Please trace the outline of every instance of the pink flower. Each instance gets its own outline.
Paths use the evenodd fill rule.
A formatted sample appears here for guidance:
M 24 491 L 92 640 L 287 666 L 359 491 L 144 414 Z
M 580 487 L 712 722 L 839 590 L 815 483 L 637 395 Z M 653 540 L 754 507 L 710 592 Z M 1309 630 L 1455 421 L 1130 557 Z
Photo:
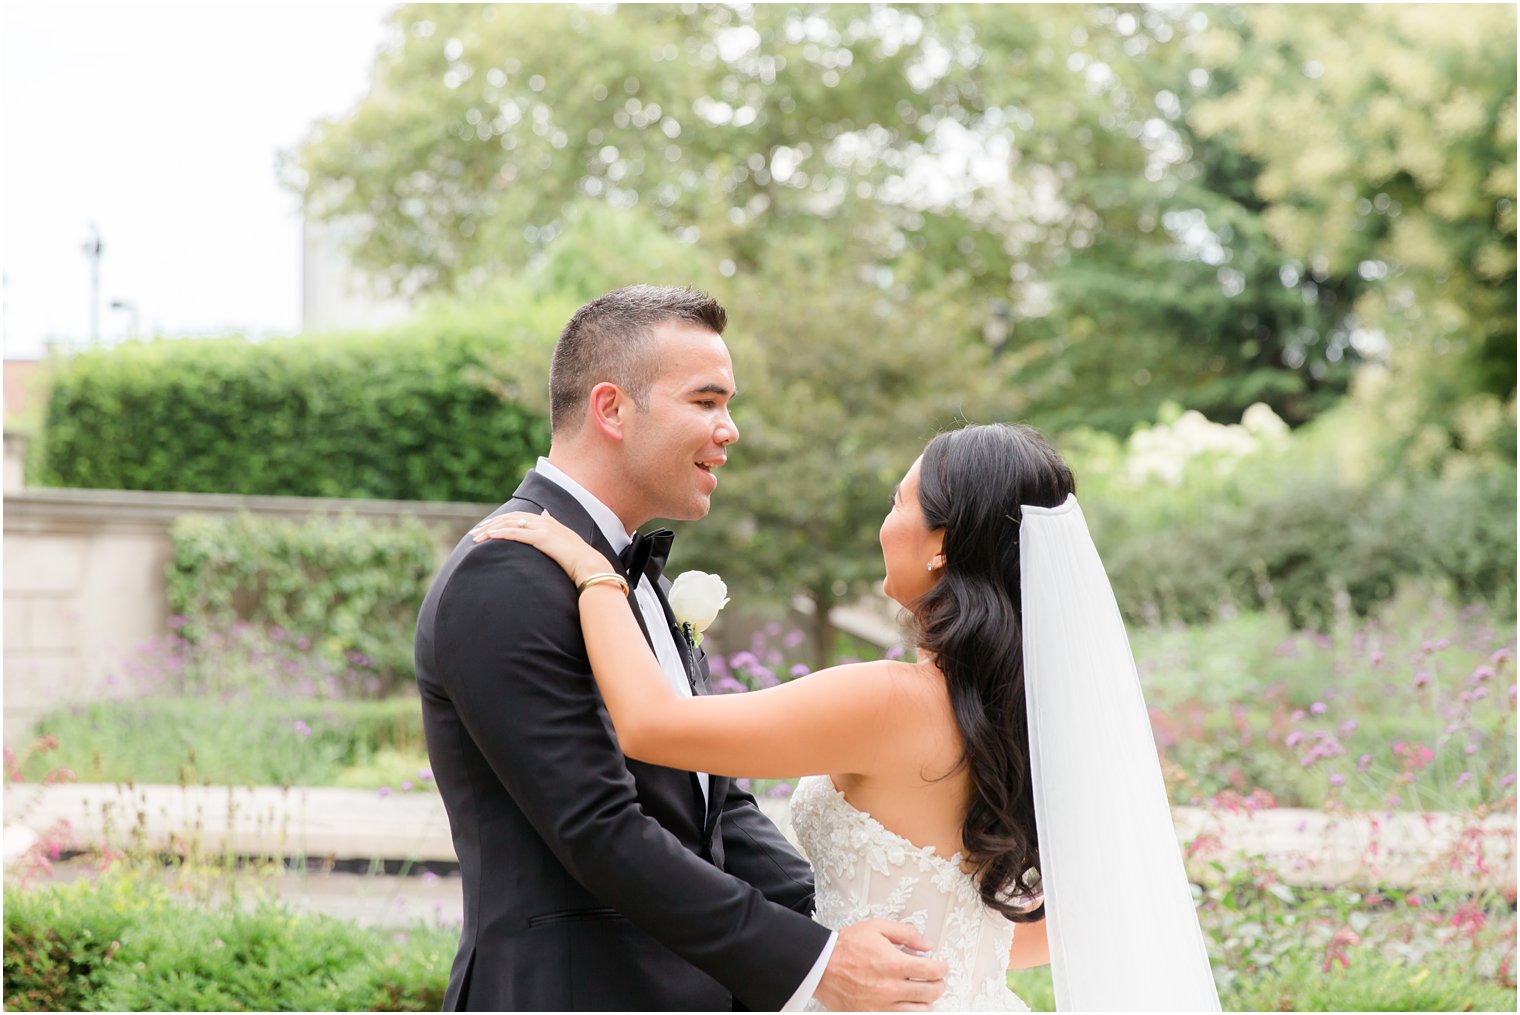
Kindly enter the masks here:
M 1324 702 L 1316 701 L 1310 707 L 1311 713 L 1315 715 L 1323 715 L 1327 710 L 1327 706 Z
M 1304 739 L 1305 734 L 1301 731 L 1296 730 L 1291 732 L 1285 737 L 1284 742 L 1285 746 L 1291 748 L 1295 746 Z
M 1428 686 L 1430 682 L 1429 674 L 1425 671 L 1421 670 L 1416 673 L 1412 682 L 1413 688 L 1417 690 L 1422 689 Z
M 418 780 L 425 782 L 432 781 L 433 777 L 433 774 L 430 769 L 424 768 L 419 770 L 418 775 Z
M 792 784 L 785 782 L 779 782 L 769 788 L 766 795 L 770 797 L 779 799 L 789 797 L 793 790 Z
M 403 792 L 409 792 L 414 788 L 414 784 L 410 781 L 403 781 L 400 785 L 400 790 Z
M 1373 759 L 1371 754 L 1363 754 L 1358 758 L 1357 769 L 1359 773 L 1363 773 L 1367 772 Z
M 380 787 L 377 791 L 377 795 L 381 798 L 389 797 L 393 792 L 391 787 L 389 785 Z
M 1455 784 L 1455 788 L 1460 788 L 1472 780 L 1472 773 L 1469 771 L 1464 771 L 1459 776 Z
M 1329 782 L 1332 787 L 1339 787 L 1344 785 L 1346 781 L 1345 776 L 1338 772 L 1332 772 L 1329 777 Z
M 1480 665 L 1471 674 L 1469 681 L 1477 683 L 1485 682 L 1494 677 L 1495 673 L 1493 667 L 1486 665 Z
M 1348 735 L 1359 728 L 1359 722 L 1355 719 L 1349 719 L 1342 722 L 1338 727 L 1339 733 L 1343 736 Z
M 296 735 L 304 738 L 312 735 L 312 730 L 305 721 L 299 719 L 294 721 L 293 725 L 293 729 Z
M 1371 666 L 1376 667 L 1380 665 L 1384 659 L 1384 654 L 1380 651 L 1375 650 L 1370 654 L 1369 659 Z

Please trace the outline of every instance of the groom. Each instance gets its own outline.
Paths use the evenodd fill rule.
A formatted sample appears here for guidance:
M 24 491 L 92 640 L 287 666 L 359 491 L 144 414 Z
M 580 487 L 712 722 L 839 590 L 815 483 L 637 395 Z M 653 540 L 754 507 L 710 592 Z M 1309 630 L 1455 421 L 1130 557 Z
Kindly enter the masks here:
M 810 870 L 748 796 L 727 777 L 650 766 L 623 757 L 588 666 L 574 586 L 551 559 L 518 542 L 464 538 L 446 561 L 423 604 L 416 633 L 416 667 L 432 769 L 448 812 L 463 881 L 464 923 L 443 1006 L 449 1010 L 596 1009 L 797 1010 L 814 997 L 833 1010 L 919 1007 L 942 994 L 945 966 L 897 948 L 927 949 L 911 927 L 876 920 L 833 933 L 810 920 L 814 891 Z M 630 534 L 653 518 L 698 519 L 706 515 L 729 446 L 740 438 L 727 408 L 736 386 L 722 334 L 727 313 L 708 296 L 690 290 L 635 286 L 607 294 L 581 308 L 561 333 L 550 369 L 552 448 L 499 511 L 548 511 L 607 555 L 634 586 L 630 602 L 669 682 L 682 694 L 708 693 L 706 658 L 675 633 L 660 571 L 669 542 Z

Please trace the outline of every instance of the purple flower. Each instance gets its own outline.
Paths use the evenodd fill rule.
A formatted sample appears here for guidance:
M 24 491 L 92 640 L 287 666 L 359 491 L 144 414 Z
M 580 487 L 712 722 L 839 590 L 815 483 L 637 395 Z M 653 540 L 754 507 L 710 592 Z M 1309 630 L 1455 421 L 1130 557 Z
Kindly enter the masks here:
M 1333 787 L 1339 787 L 1344 785 L 1346 781 L 1345 776 L 1338 772 L 1332 772 L 1329 777 L 1329 784 Z
M 440 880 L 440 876 L 431 870 L 424 870 L 420 876 L 423 883 L 429 885 L 436 883 Z
M 391 787 L 389 785 L 380 787 L 377 791 L 377 795 L 381 798 L 389 797 L 393 792 Z
M 763 630 L 764 636 L 768 638 L 773 638 L 779 635 L 782 629 L 780 622 L 772 621 L 764 625 Z
M 778 782 L 767 790 L 767 796 L 779 799 L 789 797 L 793 790 L 792 784 L 785 782 Z
M 310 641 L 307 637 L 303 636 L 296 640 L 296 646 L 299 651 L 306 651 L 310 649 L 311 645 Z
M 424 768 L 419 770 L 418 775 L 418 780 L 425 782 L 431 781 L 433 778 L 433 774 L 430 769 Z
M 1501 778 L 1498 785 L 1502 788 L 1507 788 L 1513 784 L 1516 778 L 1514 773 L 1510 773 Z
M 1322 715 L 1327 711 L 1327 707 L 1324 702 L 1316 701 L 1310 707 L 1311 713 L 1315 715 Z
M 1368 770 L 1373 759 L 1371 754 L 1363 754 L 1358 758 L 1357 769 L 1359 773 L 1366 773 Z
M 1360 723 L 1355 719 L 1349 719 L 1342 722 L 1338 727 L 1339 733 L 1343 736 L 1348 735 L 1358 729 Z
M 1470 743 L 1464 747 L 1464 754 L 1470 756 L 1478 752 L 1479 748 L 1478 745 Z
M 1384 661 L 1384 654 L 1380 651 L 1374 650 L 1370 655 L 1369 659 L 1370 663 L 1374 668 L 1378 666 Z
M 736 780 L 736 784 L 741 791 L 749 792 L 751 788 L 751 781 L 749 778 L 741 777 Z
M 1286 735 L 1284 742 L 1286 747 L 1292 748 L 1304 739 L 1305 735 L 1302 731 L 1295 730 Z
M 1412 683 L 1413 688 L 1417 690 L 1425 688 L 1429 684 L 1430 680 L 1428 672 L 1421 670 L 1416 673 Z
M 1490 666 L 1486 665 L 1479 665 L 1472 673 L 1469 678 L 1469 682 L 1480 683 L 1485 682 L 1494 677 L 1495 673 L 1494 669 Z
M 790 676 L 795 678 L 807 675 L 810 671 L 807 665 L 799 663 L 793 665 L 788 671 Z
M 884 657 L 888 660 L 899 660 L 904 657 L 905 651 L 902 646 L 895 645 L 887 649 Z
M 1489 661 L 1496 666 L 1508 660 L 1511 656 L 1510 651 L 1506 648 L 1501 648 L 1492 653 Z
M 312 734 L 312 730 L 304 720 L 296 719 L 293 724 L 293 729 L 296 734 L 301 737 L 308 737 Z
M 1472 780 L 1472 773 L 1469 771 L 1464 771 L 1459 776 L 1455 784 L 1456 789 L 1464 786 Z
M 414 784 L 410 780 L 401 782 L 400 789 L 403 792 L 409 792 L 414 788 Z
M 806 640 L 806 636 L 803 631 L 796 629 L 787 632 L 783 638 L 783 645 L 787 648 L 797 648 Z
M 759 664 L 759 660 L 755 653 L 747 651 L 742 651 L 733 655 L 729 660 L 729 665 L 734 669 L 746 669 L 755 666 Z

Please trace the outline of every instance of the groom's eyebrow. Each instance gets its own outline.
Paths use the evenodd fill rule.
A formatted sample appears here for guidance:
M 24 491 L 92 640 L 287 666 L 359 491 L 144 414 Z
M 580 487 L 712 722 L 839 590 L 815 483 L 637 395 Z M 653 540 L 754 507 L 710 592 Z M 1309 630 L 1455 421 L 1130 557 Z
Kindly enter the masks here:
M 737 393 L 719 384 L 710 382 L 697 387 L 690 391 L 688 395 L 705 394 L 711 394 L 731 398 Z

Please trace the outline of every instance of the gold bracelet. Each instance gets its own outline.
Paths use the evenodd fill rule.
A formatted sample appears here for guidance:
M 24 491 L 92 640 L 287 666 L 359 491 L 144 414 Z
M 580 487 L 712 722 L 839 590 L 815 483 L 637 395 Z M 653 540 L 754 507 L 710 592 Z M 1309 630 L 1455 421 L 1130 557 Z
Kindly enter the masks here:
M 577 585 L 578 593 L 582 593 L 592 586 L 604 584 L 618 586 L 626 598 L 630 592 L 630 587 L 628 582 L 622 575 L 611 572 L 592 574 Z

